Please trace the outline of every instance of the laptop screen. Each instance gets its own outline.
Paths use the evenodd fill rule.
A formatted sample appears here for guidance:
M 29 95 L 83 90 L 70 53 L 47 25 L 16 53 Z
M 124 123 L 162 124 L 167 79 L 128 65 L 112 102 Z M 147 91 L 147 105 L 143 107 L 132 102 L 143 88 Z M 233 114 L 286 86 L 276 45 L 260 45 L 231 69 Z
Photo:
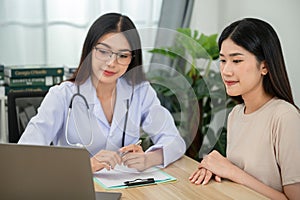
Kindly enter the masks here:
M 95 200 L 95 195 L 93 181 L 88 151 L 84 149 L 61 147 L 47 146 L 20 145 L 16 144 L 0 144 L 0 158 L 1 162 L 0 167 L 0 174 L 1 180 L 0 195 L 1 199 L 80 199 Z

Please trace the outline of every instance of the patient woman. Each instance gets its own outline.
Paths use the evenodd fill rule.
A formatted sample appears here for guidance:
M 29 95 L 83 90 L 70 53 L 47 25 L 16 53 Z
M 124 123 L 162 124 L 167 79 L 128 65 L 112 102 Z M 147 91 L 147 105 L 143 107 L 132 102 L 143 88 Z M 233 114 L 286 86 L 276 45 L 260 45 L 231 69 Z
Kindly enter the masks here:
M 267 23 L 259 19 L 247 18 L 235 22 L 228 26 L 222 33 L 219 39 L 220 59 L 220 69 L 223 81 L 228 95 L 233 97 L 241 103 L 234 107 L 228 118 L 227 147 L 227 157 L 223 157 L 219 152 L 213 151 L 202 160 L 197 169 L 189 178 L 193 184 L 207 184 L 214 175 L 216 181 L 220 182 L 222 178 L 228 179 L 248 187 L 272 199 L 300 199 L 300 117 L 299 110 L 294 102 L 279 39 L 273 28 Z

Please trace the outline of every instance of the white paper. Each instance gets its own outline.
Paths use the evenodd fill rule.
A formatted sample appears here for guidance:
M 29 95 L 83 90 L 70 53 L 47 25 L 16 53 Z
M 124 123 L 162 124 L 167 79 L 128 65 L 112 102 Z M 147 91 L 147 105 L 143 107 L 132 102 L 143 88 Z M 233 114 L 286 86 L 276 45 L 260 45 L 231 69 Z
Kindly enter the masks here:
M 168 180 L 174 178 L 163 172 L 158 168 L 151 168 L 146 170 L 142 172 L 138 172 L 138 171 L 134 169 L 128 168 L 126 166 L 120 165 L 116 165 L 116 166 L 113 170 L 107 171 L 109 170 L 104 169 L 95 173 L 94 172 L 94 177 L 98 179 L 98 181 L 99 181 L 107 187 L 109 188 L 112 187 L 124 186 L 124 182 L 127 181 L 132 181 L 136 179 L 142 179 L 153 178 L 156 182 Z

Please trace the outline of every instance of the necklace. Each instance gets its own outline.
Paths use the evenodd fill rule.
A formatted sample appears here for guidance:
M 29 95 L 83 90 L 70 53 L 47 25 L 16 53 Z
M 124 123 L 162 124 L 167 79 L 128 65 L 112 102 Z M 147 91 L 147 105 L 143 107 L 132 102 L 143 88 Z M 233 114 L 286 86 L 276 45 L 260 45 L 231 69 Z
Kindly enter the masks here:
M 113 117 L 114 109 L 115 102 L 116 98 L 115 92 L 116 88 L 114 88 L 110 97 L 104 98 L 105 97 L 100 97 L 100 95 L 97 95 L 98 99 L 99 99 L 102 106 L 102 109 L 107 120 L 110 125 L 111 125 Z
M 111 106 L 110 104 L 111 112 L 111 117 L 109 121 L 108 119 L 109 124 L 111 125 L 113 117 L 114 111 L 114 107 L 116 99 L 115 92 L 116 88 L 114 88 L 112 92 L 111 99 L 110 97 Z

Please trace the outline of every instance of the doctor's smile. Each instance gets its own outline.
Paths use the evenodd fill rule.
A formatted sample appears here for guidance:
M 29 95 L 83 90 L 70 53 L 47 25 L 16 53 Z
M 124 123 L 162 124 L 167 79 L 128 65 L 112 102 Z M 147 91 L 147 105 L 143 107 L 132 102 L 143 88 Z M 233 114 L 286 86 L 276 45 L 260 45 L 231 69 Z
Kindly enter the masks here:
M 110 76 L 108 77 L 115 75 L 116 73 L 108 70 L 104 70 L 103 73 L 104 76 Z

